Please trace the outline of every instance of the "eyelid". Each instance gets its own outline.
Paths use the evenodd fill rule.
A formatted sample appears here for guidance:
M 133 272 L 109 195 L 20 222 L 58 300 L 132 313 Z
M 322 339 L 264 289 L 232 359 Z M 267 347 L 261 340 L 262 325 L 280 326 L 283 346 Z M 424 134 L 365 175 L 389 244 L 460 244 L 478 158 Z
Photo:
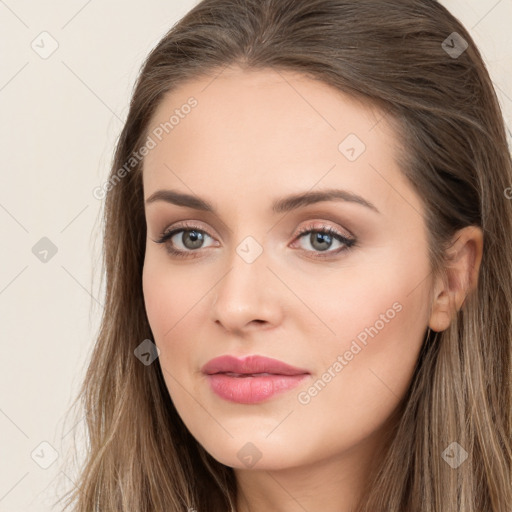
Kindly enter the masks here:
M 160 238 L 166 237 L 169 234 L 173 232 L 175 233 L 181 231 L 199 231 L 206 234 L 211 238 L 215 238 L 209 233 L 209 229 L 200 225 L 200 221 L 194 221 L 185 221 L 179 222 L 168 227 L 164 228 L 160 236 Z
M 331 224 L 326 223 L 326 221 L 321 221 L 317 220 L 315 221 L 311 221 L 305 226 L 298 229 L 294 236 L 300 236 L 310 231 L 326 231 L 328 230 L 334 233 L 343 238 L 348 239 L 355 239 L 355 237 L 349 230 L 345 228 L 342 230 L 336 227 Z M 344 231 L 345 233 L 341 232 Z

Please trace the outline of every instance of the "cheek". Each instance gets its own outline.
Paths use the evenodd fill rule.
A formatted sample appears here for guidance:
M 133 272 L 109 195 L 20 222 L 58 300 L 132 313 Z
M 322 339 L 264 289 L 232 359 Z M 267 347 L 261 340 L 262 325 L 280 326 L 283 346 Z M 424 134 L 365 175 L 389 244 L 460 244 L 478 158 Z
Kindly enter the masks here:
M 168 314 L 174 310 L 172 295 L 168 293 L 167 284 L 165 279 L 165 275 L 158 271 L 158 266 L 154 265 L 146 258 L 142 276 L 142 283 L 145 307 L 150 326 L 157 344 L 163 333 L 168 320 Z
M 298 399 L 308 416 L 318 418 L 331 418 L 335 424 L 332 434 L 338 433 L 338 439 L 366 436 L 379 427 L 392 412 L 406 392 L 412 377 L 427 325 L 428 310 L 427 306 L 428 282 L 422 280 L 428 273 L 428 262 L 419 256 L 415 265 L 407 265 L 396 257 L 388 259 L 389 265 L 367 267 L 363 273 L 355 269 L 343 279 L 343 288 L 329 285 L 324 290 L 324 318 L 336 335 L 322 339 L 322 352 L 314 381 L 301 390 L 302 394 Z M 339 428 L 345 431 L 346 436 L 340 435 Z
M 156 342 L 162 342 L 172 330 L 179 320 L 184 318 L 188 311 L 201 298 L 201 290 L 196 288 L 197 284 L 192 283 L 179 269 L 170 268 L 165 256 L 154 251 L 147 251 L 142 276 L 142 283 L 145 307 L 149 322 Z
M 211 279 L 197 272 L 185 272 L 174 266 L 169 265 L 165 255 L 147 251 L 142 277 L 142 285 L 146 312 L 155 343 L 160 350 L 159 360 L 170 391 L 173 386 L 171 375 L 182 381 L 188 381 L 196 370 L 201 352 L 200 341 L 205 338 L 198 335 L 199 326 L 204 325 L 206 316 L 208 312 L 206 305 L 208 294 L 215 282 L 215 275 Z
M 145 261 L 142 278 L 142 285 L 146 312 L 155 343 L 160 350 L 160 354 L 158 359 L 167 388 L 176 408 L 181 411 L 187 405 L 182 402 L 186 399 L 183 392 L 183 385 L 189 386 L 188 380 L 192 372 L 189 359 L 191 344 L 183 341 L 191 337 L 185 335 L 187 322 L 194 313 L 193 304 L 197 302 L 199 293 L 192 293 L 193 287 L 187 285 L 186 280 L 180 276 L 180 272 L 170 270 L 164 261 L 160 261 L 160 255 L 147 254 Z M 175 340 L 182 340 L 177 344 Z
M 326 357 L 322 356 L 322 364 L 307 386 L 302 387 L 296 394 L 295 425 L 281 430 L 283 444 L 290 436 L 296 438 L 297 443 L 307 444 L 306 440 L 318 439 L 319 434 L 330 442 L 314 441 L 308 449 L 317 456 L 327 456 L 334 451 L 343 451 L 361 442 L 380 430 L 397 406 L 409 387 L 423 338 L 423 328 L 412 300 L 405 295 L 391 294 L 394 301 L 380 299 L 372 304 L 366 303 L 364 310 L 354 310 L 353 316 L 346 315 L 349 325 L 356 326 L 344 331 L 340 328 L 337 342 L 324 345 L 322 349 Z M 388 311 L 387 323 L 374 313 L 386 315 Z

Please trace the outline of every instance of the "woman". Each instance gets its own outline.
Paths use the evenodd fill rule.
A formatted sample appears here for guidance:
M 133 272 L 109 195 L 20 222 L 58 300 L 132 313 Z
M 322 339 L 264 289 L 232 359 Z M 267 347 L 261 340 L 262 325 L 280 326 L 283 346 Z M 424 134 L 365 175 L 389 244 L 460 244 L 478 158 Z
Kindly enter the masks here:
M 147 58 L 135 88 L 128 117 L 118 143 L 110 178 L 100 192 L 105 195 L 106 304 L 101 329 L 81 394 L 87 417 L 90 450 L 71 500 L 77 511 L 281 511 L 506 512 L 511 507 L 511 414 L 512 208 L 506 192 L 512 183 L 512 165 L 499 105 L 482 58 L 468 32 L 444 7 L 431 0 L 204 0 L 169 31 Z

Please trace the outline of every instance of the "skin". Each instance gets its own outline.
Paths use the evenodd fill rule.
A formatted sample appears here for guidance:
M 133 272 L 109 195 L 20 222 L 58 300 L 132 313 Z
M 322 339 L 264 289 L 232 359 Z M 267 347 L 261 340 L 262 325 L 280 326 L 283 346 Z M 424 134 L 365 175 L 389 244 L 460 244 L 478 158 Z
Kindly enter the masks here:
M 158 200 L 145 204 L 148 233 L 143 278 L 144 299 L 166 384 L 176 409 L 190 432 L 215 459 L 234 468 L 240 492 L 239 511 L 352 511 L 361 497 L 363 485 L 380 447 L 388 420 L 407 390 L 427 327 L 443 331 L 476 281 L 482 248 L 482 235 L 476 227 L 459 231 L 448 283 L 430 273 L 422 203 L 395 163 L 398 139 L 381 112 L 326 85 L 294 73 L 270 70 L 244 71 L 235 67 L 224 70 L 213 82 L 211 76 L 188 82 L 166 95 L 152 119 L 149 133 L 194 95 L 199 104 L 170 131 L 145 158 L 143 176 L 145 200 L 161 189 L 171 189 L 201 197 L 215 205 L 216 215 Z M 257 405 L 229 403 L 213 393 L 200 369 L 209 359 L 226 354 L 238 356 L 257 354 L 278 359 L 311 372 L 299 387 Z M 344 189 L 363 197 L 379 211 L 348 201 L 321 202 L 276 215 L 271 210 L 272 201 L 291 194 L 330 188 Z M 347 351 L 356 337 L 398 303 L 401 307 L 350 361 L 305 405 L 297 397 L 308 390 Z M 206 233 L 202 247 L 185 231 L 173 236 L 174 247 L 190 253 L 183 259 L 172 255 L 155 239 L 187 220 Z M 344 245 L 334 238 L 318 245 L 307 235 L 297 238 L 299 228 L 330 226 L 343 235 L 356 238 L 356 245 L 335 254 Z M 367 146 L 355 161 L 349 161 L 337 147 L 352 132 Z M 263 252 L 250 264 L 235 251 L 248 235 L 257 241 Z M 248 443 L 252 443 L 262 457 L 251 468 L 236 455 Z M 314 258 L 331 251 L 327 259 Z

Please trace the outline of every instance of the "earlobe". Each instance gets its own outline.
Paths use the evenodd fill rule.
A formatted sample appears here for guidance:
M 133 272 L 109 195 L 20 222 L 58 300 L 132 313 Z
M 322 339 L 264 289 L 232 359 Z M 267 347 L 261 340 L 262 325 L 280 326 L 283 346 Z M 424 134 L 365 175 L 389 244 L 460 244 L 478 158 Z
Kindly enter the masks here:
M 439 332 L 443 331 L 449 327 L 451 320 L 451 311 L 448 294 L 442 291 L 439 295 L 435 300 L 432 309 L 428 326 L 429 326 L 432 331 Z
M 446 280 L 438 276 L 428 325 L 434 331 L 439 332 L 448 328 L 454 315 L 461 309 L 468 295 L 477 287 L 479 271 L 483 252 L 483 232 L 478 226 L 468 226 L 455 233 L 454 241 L 447 253 Z

